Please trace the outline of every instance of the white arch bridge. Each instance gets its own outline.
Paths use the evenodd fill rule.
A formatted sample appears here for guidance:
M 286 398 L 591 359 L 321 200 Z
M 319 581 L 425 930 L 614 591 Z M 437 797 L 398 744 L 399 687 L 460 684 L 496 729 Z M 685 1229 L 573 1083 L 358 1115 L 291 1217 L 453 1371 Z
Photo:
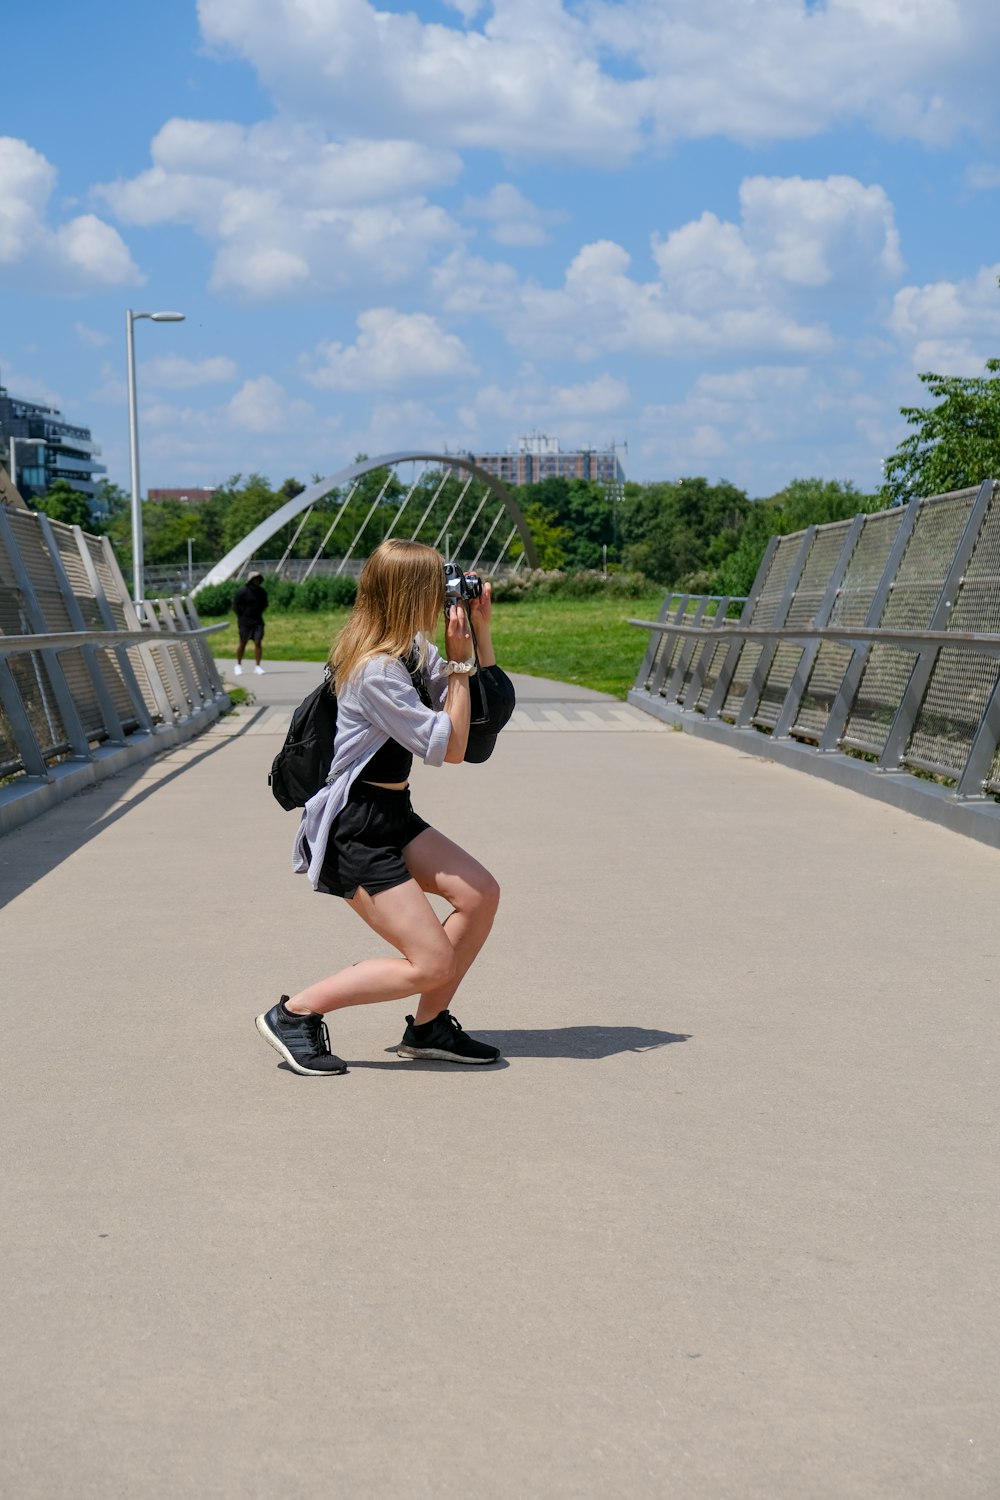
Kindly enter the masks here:
M 385 482 L 371 501 L 360 525 L 356 527 L 337 565 L 340 573 L 361 547 L 370 524 L 385 500 L 398 466 L 409 463 L 425 466 L 403 490 L 387 530 L 380 530 L 379 541 L 397 533 L 439 547 L 457 523 L 461 533 L 448 549 L 450 558 L 472 570 L 496 535 L 499 552 L 492 565 L 497 566 L 517 537 L 529 567 L 538 566 L 534 542 L 517 501 L 500 481 L 470 460 L 461 456 L 405 451 L 362 460 L 308 486 L 255 527 L 214 566 L 192 592 L 238 575 L 269 539 L 299 516 L 300 523 L 288 544 L 278 569 L 285 563 L 316 506 L 335 490 L 343 496 L 304 576 L 308 575 L 326 550 L 366 476 L 375 470 L 388 470 Z M 457 470 L 464 476 L 449 504 L 440 504 L 449 479 L 455 480 Z M 428 466 L 438 472 L 438 482 L 429 488 L 425 483 Z M 414 513 L 407 514 L 415 497 L 418 501 Z M 415 512 L 419 517 L 411 530 Z

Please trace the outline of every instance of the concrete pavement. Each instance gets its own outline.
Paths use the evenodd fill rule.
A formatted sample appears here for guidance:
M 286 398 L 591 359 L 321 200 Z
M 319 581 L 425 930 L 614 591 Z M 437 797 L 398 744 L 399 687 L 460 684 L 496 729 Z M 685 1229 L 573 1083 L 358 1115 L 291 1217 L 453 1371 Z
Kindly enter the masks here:
M 505 891 L 495 933 L 454 1008 L 464 1025 L 503 1047 L 505 1063 L 484 1071 L 402 1062 L 393 1054 L 406 1004 L 360 1008 L 331 1022 L 332 1046 L 352 1063 L 348 1077 L 307 1081 L 283 1069 L 252 1027 L 260 1007 L 376 947 L 352 912 L 289 874 L 294 818 L 271 801 L 265 775 L 289 716 L 318 670 L 271 662 L 266 677 L 243 676 L 258 701 L 162 759 L 111 779 L 0 841 L 0 941 L 9 1029 L 0 1067 L 4 1159 L 0 1491 L 14 1500 L 231 1500 L 666 1496 L 697 1500 L 993 1500 L 999 1494 L 996 1133 L 998 852 L 792 771 L 675 733 L 599 694 L 519 678 L 519 714 L 486 767 L 415 768 L 414 805 L 493 868 Z

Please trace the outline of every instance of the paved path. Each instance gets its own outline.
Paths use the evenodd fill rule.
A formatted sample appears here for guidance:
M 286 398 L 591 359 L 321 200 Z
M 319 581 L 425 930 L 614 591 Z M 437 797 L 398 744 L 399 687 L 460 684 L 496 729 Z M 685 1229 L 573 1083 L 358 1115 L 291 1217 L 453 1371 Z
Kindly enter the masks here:
M 288 873 L 293 820 L 270 801 L 264 779 L 288 714 L 316 671 L 273 663 L 253 705 L 190 744 L 82 795 L 0 842 L 0 941 L 9 1027 L 0 1080 L 4 1152 L 0 1492 L 14 1500 L 281 1500 L 667 1496 L 692 1500 L 997 1500 L 997 1144 L 997 852 L 791 771 L 671 732 L 597 694 L 522 679 L 519 715 L 488 766 L 416 770 L 415 805 L 486 859 L 505 887 L 496 933 L 455 1009 L 465 1024 L 503 1046 L 505 1065 L 478 1073 L 396 1059 L 404 1004 L 346 1012 L 331 1028 L 350 1075 L 309 1081 L 286 1072 L 253 1031 L 252 1014 L 277 996 L 372 949 L 355 917 Z

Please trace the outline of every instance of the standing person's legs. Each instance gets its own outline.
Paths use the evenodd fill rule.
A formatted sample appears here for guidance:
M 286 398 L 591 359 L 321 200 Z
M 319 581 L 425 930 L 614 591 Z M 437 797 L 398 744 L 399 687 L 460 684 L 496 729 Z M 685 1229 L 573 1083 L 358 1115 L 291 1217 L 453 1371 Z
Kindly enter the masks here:
M 248 638 L 244 631 L 242 624 L 238 624 L 238 643 L 236 657 L 236 671 L 237 675 L 242 674 L 242 663 L 248 642 Z
M 264 631 L 263 623 L 260 623 L 255 629 L 253 636 L 253 641 L 255 657 L 255 666 L 257 670 L 262 670 L 261 666 L 262 652 L 262 643 Z

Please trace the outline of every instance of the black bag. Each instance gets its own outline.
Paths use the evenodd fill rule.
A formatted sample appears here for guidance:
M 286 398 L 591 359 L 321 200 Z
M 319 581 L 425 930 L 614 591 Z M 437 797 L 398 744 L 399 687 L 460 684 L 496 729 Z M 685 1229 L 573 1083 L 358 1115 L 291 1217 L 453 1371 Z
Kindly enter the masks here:
M 498 734 L 510 719 L 516 705 L 515 689 L 509 677 L 497 664 L 481 669 L 471 679 L 472 715 L 464 760 L 468 763 L 483 763 L 492 756 Z M 432 706 L 430 696 L 422 677 L 415 667 L 410 666 L 411 680 L 422 702 L 428 707 Z
M 482 763 L 491 756 L 499 733 L 509 720 L 516 705 L 515 689 L 509 677 L 497 664 L 479 670 L 470 683 L 473 705 L 473 712 L 467 747 L 464 758 L 468 763 Z
M 268 782 L 274 797 L 285 810 L 299 809 L 325 785 L 332 761 L 337 720 L 337 702 L 330 674 L 327 669 L 322 683 L 308 695 L 295 710 L 284 742 L 273 762 Z

